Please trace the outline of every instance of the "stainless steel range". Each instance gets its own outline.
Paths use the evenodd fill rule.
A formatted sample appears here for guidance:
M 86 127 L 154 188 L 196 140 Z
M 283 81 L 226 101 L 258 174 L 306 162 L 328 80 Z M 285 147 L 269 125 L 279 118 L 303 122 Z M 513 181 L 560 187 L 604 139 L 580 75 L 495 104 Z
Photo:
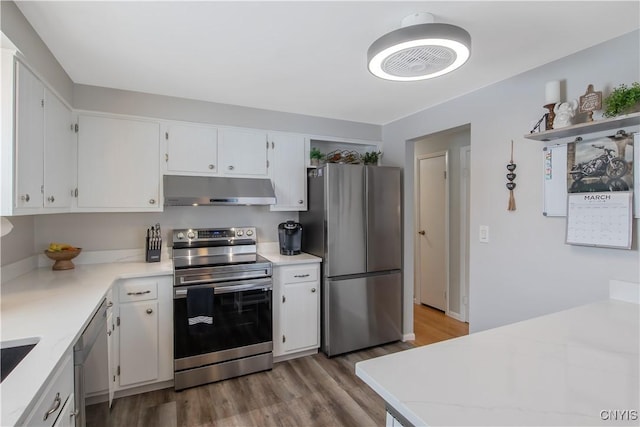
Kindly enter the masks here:
M 210 229 L 182 229 L 173 231 L 174 291 L 174 386 L 177 390 L 269 369 L 273 367 L 272 316 L 272 263 L 257 254 L 255 226 Z

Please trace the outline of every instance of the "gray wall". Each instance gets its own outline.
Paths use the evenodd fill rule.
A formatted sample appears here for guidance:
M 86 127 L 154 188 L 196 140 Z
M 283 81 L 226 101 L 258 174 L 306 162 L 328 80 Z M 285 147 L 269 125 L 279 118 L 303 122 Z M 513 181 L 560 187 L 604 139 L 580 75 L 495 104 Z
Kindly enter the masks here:
M 638 220 L 634 221 L 634 249 L 629 251 L 564 245 L 566 218 L 547 218 L 542 215 L 542 176 L 541 153 L 544 143 L 527 140 L 522 137 L 543 113 L 545 82 L 552 80 L 565 80 L 565 99 L 573 99 L 584 93 L 589 83 L 606 94 L 617 84 L 637 81 L 639 74 L 640 33 L 636 31 L 583 51 L 384 126 L 383 131 L 383 146 L 386 162 L 405 167 L 405 195 L 412 195 L 414 190 L 413 152 L 416 138 L 471 123 L 471 192 L 470 331 L 478 331 L 591 302 L 608 296 L 608 280 L 615 279 L 639 282 Z M 413 269 L 413 238 L 414 209 L 412 197 L 405 197 L 405 263 L 404 332 L 412 331 Z M 511 140 L 515 142 L 515 160 L 517 167 L 516 212 L 507 212 L 508 191 L 504 187 Z M 488 225 L 490 229 L 490 244 L 481 244 L 476 240 L 479 225 Z
M 14 217 L 8 218 L 14 227 L 8 235 L 0 237 L 0 265 L 5 265 L 13 263 L 29 257 L 35 253 L 34 245 L 35 241 L 35 229 L 33 216 L 26 216 L 22 217 Z
M 35 235 L 34 239 L 36 250 L 44 250 L 50 242 L 65 242 L 80 247 L 84 250 L 103 250 L 144 248 L 144 240 L 146 229 L 160 222 L 166 244 L 172 229 L 192 227 L 197 228 L 237 226 L 257 226 L 257 238 L 259 242 L 277 241 L 277 227 L 279 223 L 288 220 L 298 220 L 298 212 L 270 212 L 268 206 L 204 206 L 202 207 L 166 207 L 164 212 L 158 213 L 96 213 L 41 215 L 35 217 Z
M 377 125 L 330 119 L 244 107 L 150 94 L 75 84 L 73 98 L 73 107 L 77 109 L 144 116 L 157 118 L 253 128 L 277 131 L 295 132 L 314 135 L 381 141 L 381 127 Z
M 20 51 L 22 59 L 33 67 L 39 77 L 48 82 L 55 92 L 71 106 L 73 93 L 73 82 L 22 14 L 13 1 L 0 1 L 0 22 L 1 30 L 13 43 Z
M 455 129 L 428 136 L 414 141 L 414 159 L 421 155 L 446 151 L 448 155 L 448 178 L 447 182 L 449 187 L 449 287 L 448 291 L 449 299 L 449 309 L 456 313 L 461 314 L 460 299 L 460 291 L 463 278 L 460 277 L 460 268 L 461 258 L 464 254 L 460 245 L 461 191 L 461 184 L 462 174 L 460 158 L 460 148 L 470 145 L 470 130 L 468 125 Z M 415 296 L 419 293 L 417 279 L 414 286 Z M 416 242 L 416 232 L 410 235 L 412 242 Z M 412 224 L 407 224 L 406 228 L 412 229 Z M 404 197 L 413 198 L 413 193 Z

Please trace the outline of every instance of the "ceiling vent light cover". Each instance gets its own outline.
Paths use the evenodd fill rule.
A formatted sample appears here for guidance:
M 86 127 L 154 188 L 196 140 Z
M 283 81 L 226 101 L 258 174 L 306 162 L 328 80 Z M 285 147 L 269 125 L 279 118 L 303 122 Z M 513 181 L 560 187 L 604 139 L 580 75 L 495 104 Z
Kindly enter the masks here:
M 464 64 L 470 56 L 471 38 L 468 32 L 461 28 L 453 25 L 436 23 L 422 23 L 403 27 L 382 36 L 372 44 L 368 51 L 369 71 L 376 76 L 386 80 L 403 81 L 413 81 L 433 78 L 451 72 Z M 415 14 L 405 18 L 404 23 L 409 18 L 419 17 L 423 20 L 428 20 L 433 15 L 427 14 Z

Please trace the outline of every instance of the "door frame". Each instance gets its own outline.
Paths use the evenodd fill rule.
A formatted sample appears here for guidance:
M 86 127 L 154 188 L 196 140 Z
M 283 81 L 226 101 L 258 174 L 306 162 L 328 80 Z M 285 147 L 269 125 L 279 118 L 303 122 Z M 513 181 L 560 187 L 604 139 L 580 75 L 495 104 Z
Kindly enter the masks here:
M 452 316 L 463 322 L 469 322 L 469 280 L 467 280 L 469 266 L 466 261 L 466 253 L 467 248 L 470 244 L 469 223 L 470 215 L 468 216 L 467 211 L 470 206 L 467 206 L 467 196 L 470 195 L 470 167 L 471 145 L 460 147 L 460 170 L 461 174 L 460 185 L 460 268 L 459 274 L 461 279 L 460 288 L 460 304 L 459 302 L 460 312 L 457 316 Z M 466 155 L 469 152 L 469 162 L 467 162 Z M 469 183 L 467 186 L 467 178 Z
M 418 231 L 420 226 L 420 191 L 421 187 L 420 174 L 420 160 L 444 156 L 446 177 L 445 194 L 445 271 L 445 314 L 450 315 L 449 301 L 450 275 L 450 246 L 449 242 L 450 238 L 449 228 L 449 182 L 450 176 L 449 169 L 448 150 L 414 156 L 414 223 L 413 229 L 414 255 L 414 303 L 421 304 L 421 286 L 416 286 L 420 281 L 421 277 L 420 272 L 420 263 L 421 257 Z

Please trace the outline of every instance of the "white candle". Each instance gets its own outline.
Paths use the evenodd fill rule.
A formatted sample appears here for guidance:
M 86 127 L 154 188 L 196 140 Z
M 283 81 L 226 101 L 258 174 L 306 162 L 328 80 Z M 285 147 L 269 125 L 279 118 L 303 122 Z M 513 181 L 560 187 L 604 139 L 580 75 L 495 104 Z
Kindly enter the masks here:
M 554 81 L 546 82 L 545 91 L 545 104 L 554 104 L 560 102 L 560 83 L 559 79 Z

